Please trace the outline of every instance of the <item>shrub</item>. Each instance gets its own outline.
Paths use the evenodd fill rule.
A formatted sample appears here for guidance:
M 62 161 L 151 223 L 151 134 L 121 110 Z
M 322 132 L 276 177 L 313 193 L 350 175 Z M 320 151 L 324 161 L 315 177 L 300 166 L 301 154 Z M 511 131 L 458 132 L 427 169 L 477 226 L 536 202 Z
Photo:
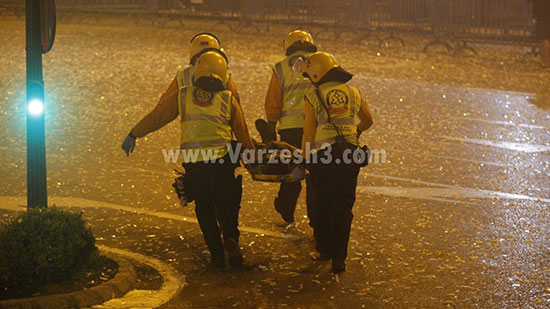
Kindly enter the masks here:
M 86 227 L 80 214 L 74 214 L 54 208 L 34 209 L 22 214 L 0 230 L 0 268 L 2 272 L 0 276 L 0 284 L 4 286 L 21 287 L 27 287 L 42 284 L 61 282 L 68 279 L 86 265 L 91 257 L 96 251 L 95 240 L 90 229 Z

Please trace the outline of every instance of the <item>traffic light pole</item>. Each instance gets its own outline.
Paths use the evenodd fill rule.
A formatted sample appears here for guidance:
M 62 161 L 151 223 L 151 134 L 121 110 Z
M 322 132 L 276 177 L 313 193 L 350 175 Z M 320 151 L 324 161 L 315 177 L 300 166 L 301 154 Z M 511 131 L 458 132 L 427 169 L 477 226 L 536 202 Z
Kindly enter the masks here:
M 40 0 L 26 0 L 26 98 L 25 109 L 27 112 L 27 209 L 47 207 L 47 186 L 46 163 L 45 138 L 44 99 L 44 85 L 42 67 L 41 26 L 40 15 Z

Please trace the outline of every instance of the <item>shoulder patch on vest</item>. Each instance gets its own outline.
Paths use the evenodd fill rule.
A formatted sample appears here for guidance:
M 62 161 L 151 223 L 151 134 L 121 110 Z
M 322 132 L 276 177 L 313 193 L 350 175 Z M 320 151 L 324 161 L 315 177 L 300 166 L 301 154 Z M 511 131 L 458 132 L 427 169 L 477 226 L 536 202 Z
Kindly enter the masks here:
M 193 100 L 194 104 L 201 106 L 208 106 L 212 105 L 212 103 L 213 93 L 209 92 L 197 87 L 197 88 L 194 89 L 193 96 Z
M 328 92 L 326 96 L 326 101 L 328 105 L 328 109 L 330 110 L 331 114 L 339 114 L 347 112 L 349 108 L 349 98 L 347 94 L 343 91 L 339 89 L 333 89 Z

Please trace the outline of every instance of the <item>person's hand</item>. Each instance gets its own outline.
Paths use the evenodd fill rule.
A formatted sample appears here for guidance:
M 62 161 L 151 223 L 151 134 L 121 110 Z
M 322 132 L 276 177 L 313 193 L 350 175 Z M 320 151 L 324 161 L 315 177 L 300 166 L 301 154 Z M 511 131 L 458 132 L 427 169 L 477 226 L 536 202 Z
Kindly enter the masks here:
M 304 179 L 305 177 L 305 170 L 303 165 L 297 165 L 291 172 L 291 173 L 293 176 L 293 181 L 300 181 Z
M 128 157 L 130 153 L 132 153 L 135 147 L 136 143 L 136 138 L 131 132 L 124 140 L 122 144 L 122 148 L 127 155 Z

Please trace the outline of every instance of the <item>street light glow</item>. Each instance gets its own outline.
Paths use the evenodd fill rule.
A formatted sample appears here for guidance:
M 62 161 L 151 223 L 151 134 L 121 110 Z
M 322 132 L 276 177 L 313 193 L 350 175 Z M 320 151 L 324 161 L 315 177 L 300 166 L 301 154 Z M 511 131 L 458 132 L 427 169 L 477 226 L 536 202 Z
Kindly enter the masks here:
M 27 106 L 29 114 L 33 116 L 39 116 L 43 113 L 44 109 L 44 103 L 39 99 L 34 99 L 30 101 Z

